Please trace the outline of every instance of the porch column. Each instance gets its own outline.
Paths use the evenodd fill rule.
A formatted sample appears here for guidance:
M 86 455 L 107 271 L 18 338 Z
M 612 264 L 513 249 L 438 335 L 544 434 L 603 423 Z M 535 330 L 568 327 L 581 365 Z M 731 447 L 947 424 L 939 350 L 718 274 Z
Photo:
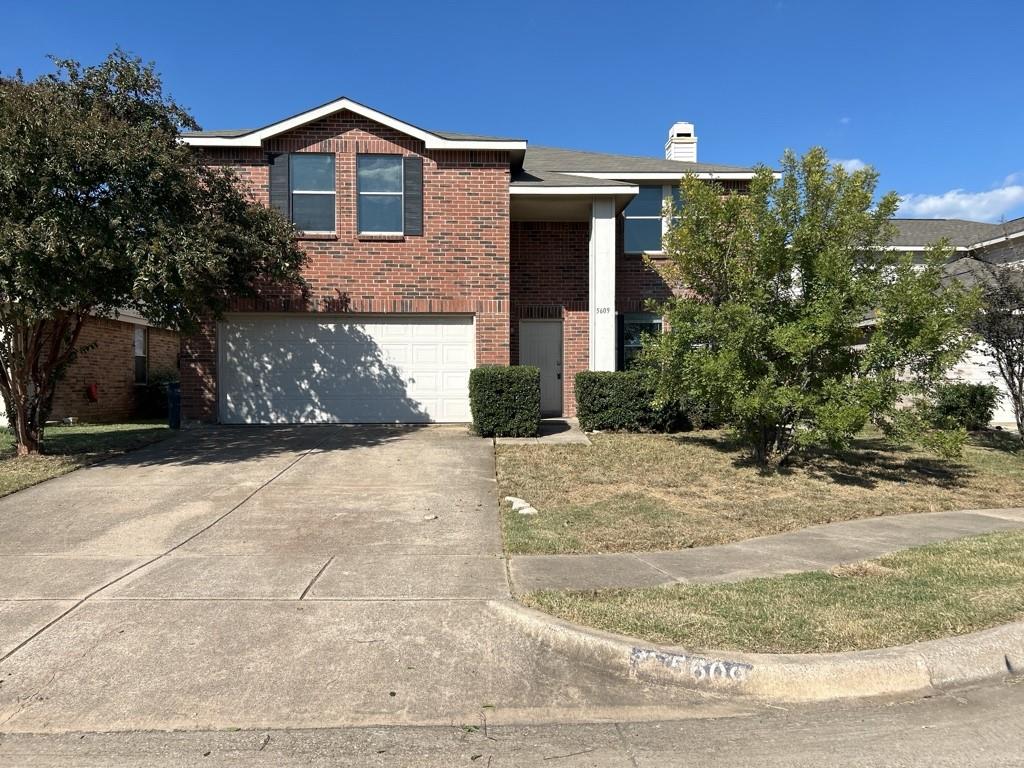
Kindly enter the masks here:
M 592 199 L 592 210 L 589 249 L 589 370 L 610 371 L 615 370 L 616 364 L 615 268 L 616 239 L 614 198 L 596 198 Z

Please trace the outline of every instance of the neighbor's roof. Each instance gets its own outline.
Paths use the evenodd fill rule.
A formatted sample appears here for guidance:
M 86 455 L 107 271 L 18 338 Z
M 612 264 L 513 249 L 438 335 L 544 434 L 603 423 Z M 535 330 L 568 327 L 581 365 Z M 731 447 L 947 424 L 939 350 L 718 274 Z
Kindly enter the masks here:
M 994 224 L 958 219 L 918 219 L 894 218 L 893 222 L 897 228 L 897 234 L 890 244 L 901 248 L 926 248 L 945 238 L 952 246 L 962 250 L 969 250 L 1000 241 L 1009 236 L 1014 236 L 1024 233 L 1024 216 L 1001 224 Z

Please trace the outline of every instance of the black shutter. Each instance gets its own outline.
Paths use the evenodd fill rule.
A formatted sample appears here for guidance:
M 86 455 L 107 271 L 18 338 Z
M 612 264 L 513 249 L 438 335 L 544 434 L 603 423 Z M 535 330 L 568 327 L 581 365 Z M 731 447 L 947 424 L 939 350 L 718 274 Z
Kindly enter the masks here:
M 422 158 L 414 156 L 407 156 L 403 158 L 404 168 L 404 235 L 423 235 L 423 163 Z
M 624 334 L 625 316 L 621 313 L 616 314 L 616 370 L 621 371 L 625 370 L 624 345 Z
M 269 166 L 269 185 L 270 205 L 289 221 L 291 220 L 291 203 L 289 171 L 289 156 L 286 152 L 281 154 L 268 154 L 267 158 Z

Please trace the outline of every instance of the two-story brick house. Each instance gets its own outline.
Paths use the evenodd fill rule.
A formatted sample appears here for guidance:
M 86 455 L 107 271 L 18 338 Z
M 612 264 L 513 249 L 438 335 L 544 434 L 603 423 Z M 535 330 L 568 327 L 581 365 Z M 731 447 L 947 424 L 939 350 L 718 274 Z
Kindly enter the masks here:
M 662 205 L 685 172 L 737 186 L 750 181 L 752 169 L 698 163 L 692 125 L 678 122 L 670 132 L 665 158 L 623 156 L 528 146 L 528 141 L 425 130 L 344 98 L 257 130 L 191 132 L 182 136 L 208 163 L 234 166 L 255 198 L 278 209 L 296 224 L 309 257 L 304 274 L 310 290 L 304 295 L 265 292 L 254 300 L 239 300 L 231 313 L 183 342 L 181 367 L 185 418 L 237 423 L 469 421 L 468 373 L 480 364 L 533 364 L 541 367 L 544 413 L 573 415 L 573 379 L 580 369 L 611 370 L 623 366 L 636 347 L 640 331 L 657 328 L 661 320 L 646 312 L 645 300 L 666 296 L 668 289 L 642 257 L 661 249 Z

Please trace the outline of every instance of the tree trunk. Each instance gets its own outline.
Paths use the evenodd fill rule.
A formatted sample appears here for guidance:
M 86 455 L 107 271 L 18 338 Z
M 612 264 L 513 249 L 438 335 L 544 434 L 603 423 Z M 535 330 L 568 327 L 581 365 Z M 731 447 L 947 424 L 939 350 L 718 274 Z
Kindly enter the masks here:
M 24 414 L 18 413 L 15 418 L 16 452 L 17 456 L 24 456 L 38 454 L 42 452 L 43 430 L 42 425 L 34 425 L 30 423 Z
M 0 337 L 0 394 L 7 409 L 10 426 L 14 433 L 17 456 L 24 456 L 42 453 L 45 423 L 51 411 L 56 385 L 78 352 L 77 342 L 87 315 L 83 313 L 62 313 L 54 318 L 35 320 L 6 317 Z

